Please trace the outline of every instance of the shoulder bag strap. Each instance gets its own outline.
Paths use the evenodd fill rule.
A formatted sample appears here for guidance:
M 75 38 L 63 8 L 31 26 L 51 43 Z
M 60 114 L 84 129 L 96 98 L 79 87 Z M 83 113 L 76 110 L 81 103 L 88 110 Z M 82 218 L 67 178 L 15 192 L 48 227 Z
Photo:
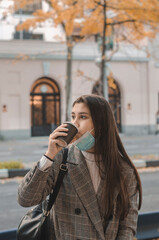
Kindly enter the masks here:
M 54 187 L 53 193 L 50 194 L 48 206 L 47 210 L 47 214 L 49 214 L 49 212 L 53 205 L 55 201 L 57 196 L 60 189 L 60 187 L 63 181 L 64 176 L 66 173 L 68 169 L 67 168 L 66 161 L 67 163 L 68 148 L 64 148 L 64 151 L 63 160 L 60 166 L 60 169 L 56 183 Z

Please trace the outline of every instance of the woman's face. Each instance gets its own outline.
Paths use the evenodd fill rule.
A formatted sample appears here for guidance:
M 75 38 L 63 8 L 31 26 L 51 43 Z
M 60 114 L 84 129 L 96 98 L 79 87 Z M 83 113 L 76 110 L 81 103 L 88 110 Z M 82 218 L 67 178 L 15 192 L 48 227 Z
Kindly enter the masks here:
M 90 131 L 92 132 L 90 133 L 94 136 L 94 128 L 92 119 L 91 114 L 89 109 L 85 103 L 76 103 L 72 109 L 72 118 L 71 122 L 75 124 L 76 125 L 78 129 L 78 134 L 77 132 L 76 138 L 75 140 L 82 136 L 85 132 Z

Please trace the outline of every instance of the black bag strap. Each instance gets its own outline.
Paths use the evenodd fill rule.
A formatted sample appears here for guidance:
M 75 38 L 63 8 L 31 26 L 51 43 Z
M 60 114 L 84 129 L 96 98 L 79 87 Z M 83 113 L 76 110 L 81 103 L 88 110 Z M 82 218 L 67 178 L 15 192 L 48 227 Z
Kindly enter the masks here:
M 60 187 L 63 181 L 63 179 L 68 169 L 67 168 L 66 161 L 67 163 L 68 148 L 64 148 L 64 151 L 63 160 L 60 166 L 60 169 L 56 183 L 54 187 L 53 193 L 50 194 L 47 210 L 47 215 L 48 215 L 55 201 L 57 196 L 60 189 Z

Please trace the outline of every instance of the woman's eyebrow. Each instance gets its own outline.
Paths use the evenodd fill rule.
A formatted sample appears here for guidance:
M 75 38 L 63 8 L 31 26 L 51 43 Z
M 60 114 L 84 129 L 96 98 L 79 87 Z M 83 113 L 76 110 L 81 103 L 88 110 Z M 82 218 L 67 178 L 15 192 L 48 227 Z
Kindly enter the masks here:
M 79 114 L 85 114 L 89 115 L 89 113 L 87 112 L 79 112 Z
M 79 112 L 76 114 L 85 114 L 89 115 L 89 113 L 87 112 Z M 75 114 L 75 112 L 72 112 L 72 114 Z

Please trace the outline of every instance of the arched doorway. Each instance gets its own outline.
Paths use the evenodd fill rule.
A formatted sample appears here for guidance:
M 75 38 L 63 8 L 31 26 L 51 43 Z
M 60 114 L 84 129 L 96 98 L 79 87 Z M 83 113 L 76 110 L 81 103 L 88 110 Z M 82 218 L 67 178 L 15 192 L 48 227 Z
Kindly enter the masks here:
M 113 111 L 116 122 L 119 132 L 121 132 L 122 131 L 121 126 L 121 100 L 120 91 L 119 87 L 117 83 L 114 79 L 114 78 L 109 77 L 111 78 L 108 78 L 109 92 L 109 102 L 111 106 L 112 110 Z
M 43 77 L 45 78 L 41 78 L 34 82 L 31 89 L 30 96 L 31 116 L 31 135 L 34 136 L 48 136 L 60 123 L 60 93 L 59 88 L 55 81 L 49 78 Z
M 120 90 L 118 85 L 114 78 L 111 75 L 108 79 L 108 88 L 109 98 L 109 102 L 111 106 L 112 110 L 113 111 L 116 122 L 119 132 L 121 132 L 122 131 L 121 126 L 121 99 Z M 97 92 L 99 92 L 98 87 L 99 89 L 99 81 L 97 81 L 94 85 L 92 91 L 92 93 L 96 94 L 100 94 Z

